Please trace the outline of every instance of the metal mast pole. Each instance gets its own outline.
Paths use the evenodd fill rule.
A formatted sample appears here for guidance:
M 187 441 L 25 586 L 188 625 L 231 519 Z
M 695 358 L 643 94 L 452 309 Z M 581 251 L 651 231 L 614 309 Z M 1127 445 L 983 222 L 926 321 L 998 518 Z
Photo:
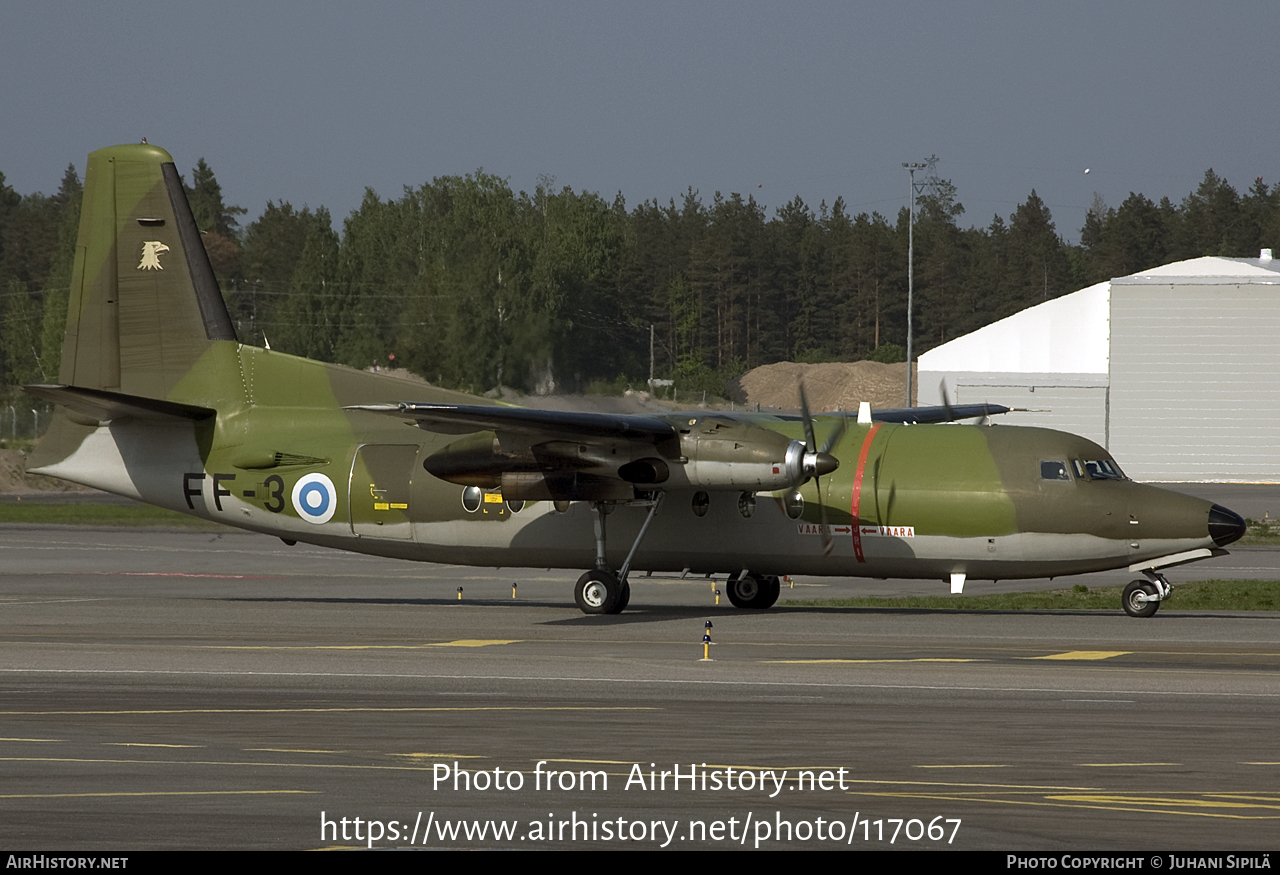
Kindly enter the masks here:
M 905 406 L 912 407 L 913 385 L 912 366 L 913 350 L 913 255 L 914 203 L 916 195 L 914 180 L 914 170 L 926 167 L 926 163 L 914 162 L 905 162 L 901 165 L 909 171 L 909 233 L 908 278 L 907 328 L 906 363 L 907 367 L 906 400 Z

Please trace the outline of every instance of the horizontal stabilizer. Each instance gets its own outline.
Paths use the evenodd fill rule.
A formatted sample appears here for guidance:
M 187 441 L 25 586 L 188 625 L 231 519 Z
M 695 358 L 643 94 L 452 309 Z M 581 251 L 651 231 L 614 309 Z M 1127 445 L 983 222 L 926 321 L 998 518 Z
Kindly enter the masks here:
M 874 410 L 871 415 L 873 420 L 879 422 L 922 424 L 951 422 L 965 419 L 985 417 L 1010 412 L 1010 408 L 995 404 L 981 403 Z
M 128 417 L 147 421 L 168 422 L 187 422 L 201 420 L 215 415 L 216 411 L 204 407 L 89 388 L 61 385 L 38 384 L 24 387 L 25 391 L 36 397 L 62 406 L 74 412 L 102 422 Z

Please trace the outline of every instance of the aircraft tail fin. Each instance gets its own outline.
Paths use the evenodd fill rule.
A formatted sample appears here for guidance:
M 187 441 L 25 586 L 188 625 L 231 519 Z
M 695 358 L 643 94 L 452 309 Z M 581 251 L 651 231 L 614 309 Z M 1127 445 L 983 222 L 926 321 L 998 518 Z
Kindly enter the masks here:
M 214 341 L 236 341 L 235 333 L 172 157 L 165 150 L 146 144 L 109 147 L 91 153 L 88 160 L 59 379 L 62 385 L 163 400 Z

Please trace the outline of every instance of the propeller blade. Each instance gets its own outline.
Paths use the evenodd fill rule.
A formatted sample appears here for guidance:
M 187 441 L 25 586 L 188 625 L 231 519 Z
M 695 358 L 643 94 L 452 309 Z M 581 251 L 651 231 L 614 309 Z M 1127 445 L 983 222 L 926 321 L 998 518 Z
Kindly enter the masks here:
M 843 436 L 846 429 L 846 418 L 842 416 L 838 419 L 836 427 L 826 440 L 818 451 L 820 453 L 829 453 Z
M 822 491 L 821 483 L 815 479 L 815 483 L 818 499 L 821 527 L 822 551 L 824 558 L 830 556 L 833 548 L 833 539 L 828 522 L 826 504 Z
M 953 408 L 950 401 L 949 394 L 946 387 L 946 381 L 944 379 L 940 381 L 939 390 L 943 405 L 949 420 L 954 421 L 955 417 Z
M 806 468 L 811 467 L 817 493 L 821 527 L 822 550 L 824 558 L 831 554 L 833 547 L 833 540 L 828 521 L 826 504 L 822 491 L 820 476 L 835 470 L 839 463 L 829 452 L 839 441 L 846 430 L 846 421 L 843 416 L 839 417 L 835 428 L 823 443 L 821 447 L 817 445 L 813 417 L 808 402 L 803 378 L 798 383 L 802 421 L 804 426 L 806 445 Z
M 816 450 L 816 442 L 813 425 L 813 421 L 806 394 L 804 381 L 801 379 L 798 384 L 802 419 L 804 427 L 806 440 L 806 448 L 807 452 L 812 453 Z

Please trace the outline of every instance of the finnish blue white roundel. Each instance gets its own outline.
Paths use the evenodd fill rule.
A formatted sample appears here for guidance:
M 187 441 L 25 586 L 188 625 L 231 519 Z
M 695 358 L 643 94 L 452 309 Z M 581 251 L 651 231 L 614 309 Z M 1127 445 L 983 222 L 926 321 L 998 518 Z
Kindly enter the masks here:
M 323 474 L 313 473 L 300 478 L 292 490 L 292 504 L 301 518 L 316 525 L 328 522 L 335 512 L 337 501 L 336 491 L 331 480 Z

